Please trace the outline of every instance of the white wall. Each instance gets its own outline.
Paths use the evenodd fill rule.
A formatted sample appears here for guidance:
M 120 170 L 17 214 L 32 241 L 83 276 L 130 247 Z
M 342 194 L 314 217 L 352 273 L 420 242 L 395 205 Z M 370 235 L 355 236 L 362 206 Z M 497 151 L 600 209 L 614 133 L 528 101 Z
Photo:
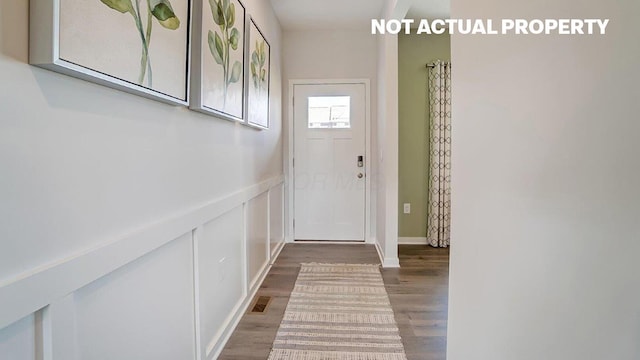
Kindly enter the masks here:
M 33 67 L 28 65 L 28 1 L 4 0 L 0 4 L 0 174 L 0 358 L 14 360 L 33 359 L 35 352 L 52 351 L 55 359 L 133 358 L 150 349 L 147 338 L 153 338 L 154 359 L 192 359 L 198 351 L 205 359 L 214 357 L 241 307 L 266 270 L 267 259 L 282 243 L 282 198 L 283 174 L 281 103 L 281 30 L 268 1 L 248 0 L 244 3 L 271 43 L 271 130 L 261 131 L 145 99 Z M 127 346 L 114 345 L 119 338 L 128 339 Z M 248 249 L 265 248 L 259 257 Z
M 398 162 L 398 128 L 399 124 L 398 111 L 398 40 L 397 35 L 386 34 L 378 35 L 377 66 L 379 85 L 377 91 L 378 100 L 377 115 L 377 146 L 376 151 L 377 159 L 377 204 L 376 208 L 377 220 L 377 245 L 383 259 L 383 267 L 399 267 L 398 250 L 398 179 L 399 173 Z M 403 19 L 407 13 L 410 5 L 409 0 L 386 0 L 381 17 L 387 19 Z
M 369 79 L 372 93 L 371 99 L 372 149 L 376 148 L 376 136 L 377 100 L 375 95 L 377 86 L 377 38 L 368 31 L 346 31 L 342 30 L 330 31 L 315 31 L 285 31 L 283 35 L 283 58 L 284 82 L 287 83 L 291 80 L 308 79 Z M 283 109 L 289 109 L 289 89 L 287 85 L 283 90 Z M 375 183 L 377 176 L 377 168 L 368 170 L 372 181 L 372 188 L 375 189 Z M 288 118 L 288 110 L 283 113 L 285 120 L 285 132 L 289 134 L 289 127 L 292 120 Z M 371 197 L 372 216 L 375 220 L 375 203 L 376 199 Z M 371 235 L 375 236 L 375 224 L 371 222 Z M 375 165 L 376 150 L 373 151 L 371 164 Z
M 486 359 L 551 360 L 608 359 L 627 360 L 640 359 L 640 224 L 640 161 L 640 123 L 637 118 L 640 111 L 640 52 L 637 17 L 640 12 L 640 2 L 633 0 L 611 2 L 562 0 L 553 2 L 453 0 L 451 18 L 472 18 L 490 15 L 494 18 L 611 18 L 606 36 L 452 36 L 453 82 L 453 197 L 448 349 L 449 360 Z
M 397 104 L 397 77 L 394 83 L 393 72 L 397 73 L 397 35 L 379 35 L 378 44 L 378 69 L 379 85 L 377 93 L 378 98 L 377 121 L 377 145 L 376 149 L 377 181 L 376 187 L 377 205 L 376 213 L 377 217 L 376 223 L 377 227 L 376 235 L 377 245 L 383 259 L 384 266 L 388 266 L 392 263 L 397 262 L 397 210 L 395 216 L 392 208 L 397 201 L 393 202 L 394 193 L 397 200 L 397 183 L 398 145 L 397 131 L 398 127 Z

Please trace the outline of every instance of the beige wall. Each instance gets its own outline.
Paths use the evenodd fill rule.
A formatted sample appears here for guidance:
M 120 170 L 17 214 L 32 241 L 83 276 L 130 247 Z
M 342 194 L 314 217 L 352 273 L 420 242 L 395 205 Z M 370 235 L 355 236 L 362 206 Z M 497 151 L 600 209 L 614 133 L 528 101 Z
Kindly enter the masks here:
M 539 2 L 523 0 L 452 0 L 452 18 L 474 18 L 482 16 L 493 18 L 611 18 L 606 36 L 452 36 L 453 80 L 452 217 L 448 360 L 488 359 L 555 360 L 609 359 L 640 360 L 640 261 L 640 190 L 640 140 L 640 90 L 640 43 L 638 39 L 638 18 L 640 2 L 633 0 L 606 2 L 600 0 Z
M 428 126 L 428 106 L 427 99 L 428 93 L 426 64 L 438 59 L 447 61 L 451 59 L 450 40 L 450 35 L 446 34 L 438 35 L 410 35 L 400 34 L 398 38 L 399 56 L 399 230 L 399 237 L 425 237 L 427 225 L 427 204 L 428 188 L 427 184 L 429 159 L 428 154 L 429 149 L 428 142 L 429 131 Z M 403 203 L 411 203 L 411 214 L 403 214 Z

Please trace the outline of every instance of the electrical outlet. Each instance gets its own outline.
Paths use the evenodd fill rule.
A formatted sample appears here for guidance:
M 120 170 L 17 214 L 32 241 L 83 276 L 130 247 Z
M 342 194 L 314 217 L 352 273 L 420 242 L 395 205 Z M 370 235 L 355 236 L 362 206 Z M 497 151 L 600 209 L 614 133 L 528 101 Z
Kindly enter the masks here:
M 404 214 L 410 214 L 411 212 L 411 204 L 409 203 L 404 203 Z

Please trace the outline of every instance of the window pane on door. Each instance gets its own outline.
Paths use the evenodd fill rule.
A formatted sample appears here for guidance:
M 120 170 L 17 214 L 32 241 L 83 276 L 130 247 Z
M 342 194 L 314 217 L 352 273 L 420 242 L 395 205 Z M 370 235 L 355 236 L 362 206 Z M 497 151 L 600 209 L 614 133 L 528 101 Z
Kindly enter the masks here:
M 308 97 L 308 127 L 311 129 L 346 129 L 351 128 L 350 117 L 351 96 L 320 96 L 318 97 Z

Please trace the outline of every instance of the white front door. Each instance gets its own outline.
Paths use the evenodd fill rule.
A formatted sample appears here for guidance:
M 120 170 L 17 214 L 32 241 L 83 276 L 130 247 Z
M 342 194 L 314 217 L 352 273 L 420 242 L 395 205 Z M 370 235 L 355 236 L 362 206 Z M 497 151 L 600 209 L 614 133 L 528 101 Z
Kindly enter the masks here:
M 366 140 L 366 88 L 365 84 L 311 84 L 307 85 L 294 85 L 294 233 L 296 240 L 365 241 L 365 214 Z

